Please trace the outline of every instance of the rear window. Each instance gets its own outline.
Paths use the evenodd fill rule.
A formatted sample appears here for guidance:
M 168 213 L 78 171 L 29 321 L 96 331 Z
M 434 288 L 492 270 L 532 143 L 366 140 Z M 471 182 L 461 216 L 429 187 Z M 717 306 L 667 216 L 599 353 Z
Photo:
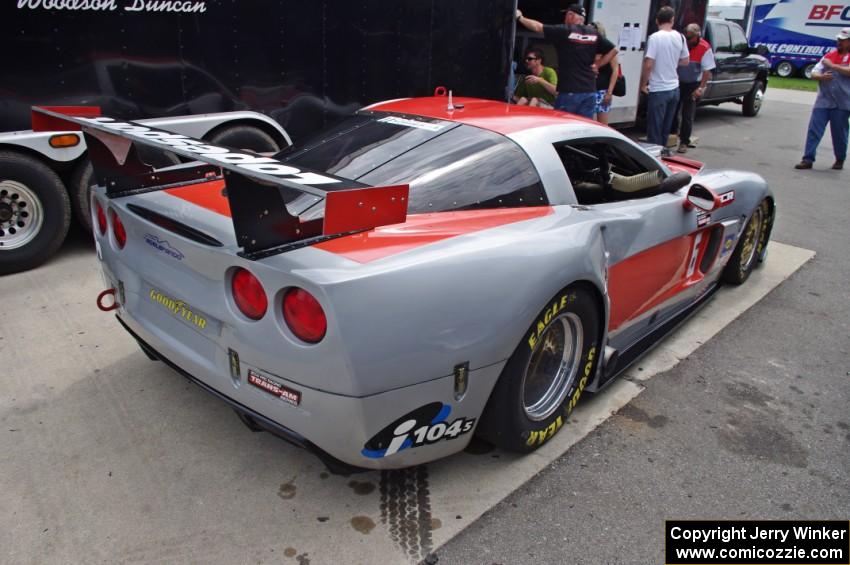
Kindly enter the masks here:
M 376 113 L 361 113 L 297 147 L 291 147 L 278 154 L 277 158 L 299 168 L 326 172 L 342 178 L 374 186 L 410 184 L 409 213 L 415 213 L 484 208 L 536 206 L 548 204 L 539 176 L 526 155 L 515 143 L 501 135 L 475 127 L 433 119 Z

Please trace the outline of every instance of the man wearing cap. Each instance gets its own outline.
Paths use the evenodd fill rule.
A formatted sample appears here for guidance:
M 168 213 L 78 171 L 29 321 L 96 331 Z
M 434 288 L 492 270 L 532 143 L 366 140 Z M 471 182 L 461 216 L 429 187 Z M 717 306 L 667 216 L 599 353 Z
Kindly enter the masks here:
M 816 151 L 825 131 L 827 123 L 830 125 L 835 161 L 831 168 L 840 171 L 846 158 L 850 125 L 850 26 L 841 30 L 836 37 L 837 49 L 826 54 L 813 69 L 811 77 L 819 82 L 818 93 L 809 122 L 804 155 L 800 163 L 795 165 L 795 169 L 811 169 L 815 160 Z
M 516 10 L 517 22 L 531 31 L 543 34 L 546 39 L 552 42 L 558 54 L 559 78 L 555 103 L 555 108 L 580 115 L 592 119 L 595 113 L 596 99 L 596 68 L 606 65 L 617 52 L 613 43 L 598 34 L 595 28 L 583 24 L 585 15 L 584 8 L 577 4 L 571 4 L 566 11 L 563 25 L 545 25 L 538 21 L 524 17 L 520 11 Z M 594 60 L 598 53 L 601 57 L 594 67 Z

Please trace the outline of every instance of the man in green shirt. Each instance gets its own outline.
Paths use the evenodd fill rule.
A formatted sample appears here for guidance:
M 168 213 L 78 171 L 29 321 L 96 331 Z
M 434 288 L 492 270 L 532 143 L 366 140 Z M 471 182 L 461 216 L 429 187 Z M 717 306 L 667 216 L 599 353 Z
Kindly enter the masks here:
M 557 82 L 557 75 L 554 69 L 544 66 L 543 54 L 541 50 L 536 48 L 528 48 L 525 53 L 524 59 L 528 74 L 520 79 L 514 93 L 513 100 L 519 105 L 527 105 L 553 109 L 556 92 Z

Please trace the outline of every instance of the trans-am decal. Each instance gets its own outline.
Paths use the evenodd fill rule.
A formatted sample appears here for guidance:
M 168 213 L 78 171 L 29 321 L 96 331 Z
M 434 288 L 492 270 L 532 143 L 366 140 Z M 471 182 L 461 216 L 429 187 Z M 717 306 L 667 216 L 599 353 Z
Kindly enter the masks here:
M 269 378 L 259 374 L 254 371 L 249 369 L 248 374 L 248 383 L 270 394 L 279 398 L 283 401 L 294 406 L 299 406 L 301 401 L 301 392 L 288 387 Z
M 168 241 L 151 234 L 145 234 L 144 239 L 146 243 L 155 249 L 168 255 L 178 260 L 182 260 L 184 257 L 183 253 L 172 246 Z
M 371 458 L 380 458 L 389 456 L 406 449 L 435 443 L 444 440 L 451 440 L 471 431 L 476 419 L 458 418 L 449 424 L 447 419 L 451 411 L 451 406 L 445 405 L 440 402 L 433 402 L 410 412 L 387 426 L 366 443 L 361 452 L 365 456 Z

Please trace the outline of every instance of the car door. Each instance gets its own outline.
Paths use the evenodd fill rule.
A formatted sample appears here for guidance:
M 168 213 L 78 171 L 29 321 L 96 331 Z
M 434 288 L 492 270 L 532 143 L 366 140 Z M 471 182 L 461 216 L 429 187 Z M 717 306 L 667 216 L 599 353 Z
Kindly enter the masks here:
M 734 72 L 735 56 L 732 50 L 731 33 L 729 27 L 725 22 L 711 21 L 708 25 L 708 33 L 706 37 L 714 50 L 716 66 L 706 92 L 703 96 L 703 100 L 725 99 L 731 97 L 731 83 L 734 79 Z
M 684 207 L 685 187 L 673 193 L 659 193 L 659 181 L 670 173 L 637 146 L 625 140 L 613 138 L 590 138 L 555 144 L 579 203 L 600 214 L 606 250 L 608 254 L 609 335 L 611 346 L 624 351 L 692 303 L 711 283 L 705 276 L 713 266 L 722 234 L 701 224 L 707 224 L 706 216 Z
M 748 93 L 751 89 L 756 76 L 758 65 L 756 59 L 749 57 L 749 45 L 742 28 L 733 22 L 727 22 L 731 37 L 731 53 L 726 62 L 729 68 L 730 75 L 729 92 L 731 96 L 742 96 Z

